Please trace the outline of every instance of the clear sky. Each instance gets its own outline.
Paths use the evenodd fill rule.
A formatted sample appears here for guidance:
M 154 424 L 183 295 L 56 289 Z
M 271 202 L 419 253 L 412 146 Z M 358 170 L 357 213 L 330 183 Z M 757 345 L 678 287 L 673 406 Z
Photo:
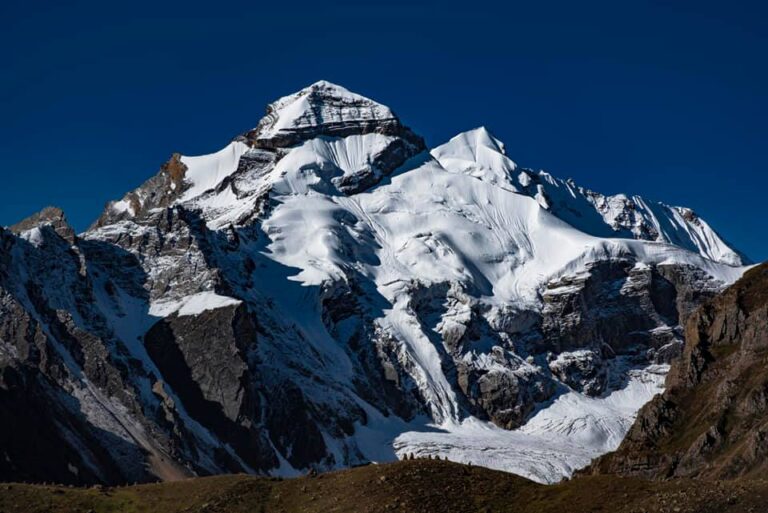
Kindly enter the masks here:
M 768 260 L 768 239 L 765 226 L 768 184 L 768 9 L 765 2 L 621 1 L 432 2 L 392 0 L 374 2 L 274 0 L 270 2 L 54 2 L 1 0 L 0 11 L 0 225 L 8 225 L 50 204 L 61 206 L 77 229 L 85 229 L 110 199 L 116 199 L 155 173 L 173 151 L 191 155 L 216 151 L 237 134 L 256 125 L 268 102 L 324 78 L 387 104 L 432 146 L 462 131 L 484 124 L 506 144 L 509 155 L 522 166 L 540 168 L 606 194 L 622 192 L 693 208 L 753 260 Z

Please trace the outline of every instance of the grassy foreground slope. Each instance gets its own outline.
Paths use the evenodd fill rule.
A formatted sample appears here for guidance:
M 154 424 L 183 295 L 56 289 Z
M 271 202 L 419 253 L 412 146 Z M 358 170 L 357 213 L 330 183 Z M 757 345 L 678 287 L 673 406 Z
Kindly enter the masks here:
M 657 482 L 611 476 L 587 476 L 554 486 L 545 486 L 505 473 L 442 461 L 417 460 L 365 467 L 296 479 L 282 480 L 236 475 L 194 479 L 178 482 L 115 488 L 93 488 L 85 489 L 23 484 L 0 484 L 0 512 L 154 512 L 269 512 L 436 512 L 650 512 L 760 512 L 768 509 L 768 481 L 758 480 L 712 482 L 684 480 Z

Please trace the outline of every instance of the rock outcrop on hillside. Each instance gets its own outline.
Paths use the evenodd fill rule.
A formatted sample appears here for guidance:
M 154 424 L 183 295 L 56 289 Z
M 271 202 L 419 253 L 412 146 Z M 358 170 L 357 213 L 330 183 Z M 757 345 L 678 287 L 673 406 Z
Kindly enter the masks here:
M 682 477 L 697 477 L 727 479 L 745 476 L 763 476 L 768 469 L 768 263 L 750 270 L 734 285 L 718 296 L 707 302 L 689 318 L 686 329 L 686 344 L 682 357 L 674 363 L 667 379 L 667 390 L 647 404 L 639 413 L 637 420 L 618 450 L 603 457 L 592 466 L 592 471 L 657 478 Z

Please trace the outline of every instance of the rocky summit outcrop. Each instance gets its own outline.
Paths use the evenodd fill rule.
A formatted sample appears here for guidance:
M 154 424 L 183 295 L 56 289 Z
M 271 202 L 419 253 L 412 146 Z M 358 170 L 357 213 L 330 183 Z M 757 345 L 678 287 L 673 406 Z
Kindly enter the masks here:
M 603 202 L 543 173 L 518 170 L 498 141 L 482 128 L 461 135 L 432 151 L 388 107 L 328 82 L 319 82 L 271 104 L 264 120 L 214 154 L 192 157 L 174 154 L 155 176 L 109 205 L 90 229 L 76 236 L 59 209 L 48 209 L 0 233 L 0 413 L 13 421 L 0 424 L 0 478 L 78 483 L 142 481 L 231 472 L 285 475 L 393 459 L 413 451 L 500 466 L 545 481 L 555 481 L 617 443 L 635 411 L 610 396 L 628 388 L 637 407 L 657 391 L 654 384 L 683 346 L 682 325 L 696 307 L 742 275 L 741 257 L 704 223 L 691 216 L 695 231 L 666 206 L 626 223 L 607 216 Z M 676 231 L 639 229 L 635 222 L 682 227 Z M 533 415 L 547 417 L 531 428 Z
M 294 94 L 282 98 L 268 105 L 265 116 L 254 129 L 241 136 L 255 147 L 275 149 L 289 147 L 319 136 L 341 137 L 374 133 L 399 137 L 422 152 L 426 148 L 423 139 L 401 123 L 399 119 L 390 108 L 326 81 L 319 81 Z
M 10 232 L 17 234 L 43 229 L 51 229 L 59 236 L 71 244 L 75 243 L 76 236 L 75 231 L 69 224 L 63 211 L 57 207 L 46 207 L 42 211 L 38 212 L 14 225 L 9 227 Z M 38 237 L 38 231 L 31 236 Z
M 658 478 L 681 477 L 697 477 L 727 479 L 745 476 L 763 476 L 768 469 L 768 263 L 749 270 L 737 283 L 715 298 L 707 302 L 689 318 L 686 329 L 686 344 L 682 357 L 674 363 L 667 379 L 667 390 L 644 407 L 626 438 L 617 451 L 603 457 L 592 466 L 592 471 Z

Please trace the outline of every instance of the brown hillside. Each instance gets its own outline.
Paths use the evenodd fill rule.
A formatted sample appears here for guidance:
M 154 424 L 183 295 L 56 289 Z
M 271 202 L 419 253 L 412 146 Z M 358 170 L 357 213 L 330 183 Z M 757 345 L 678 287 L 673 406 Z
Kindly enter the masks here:
M 179 482 L 116 488 L 73 488 L 20 484 L 0 485 L 0 512 L 127 512 L 178 513 L 182 512 L 347 513 L 409 512 L 414 513 L 542 512 L 573 513 L 604 511 L 620 513 L 659 512 L 689 513 L 754 512 L 763 511 L 768 501 L 768 481 L 702 482 L 683 479 L 666 482 L 656 482 L 612 476 L 590 476 L 553 486 L 540 485 L 506 473 L 441 461 L 416 460 L 383 465 L 374 465 L 311 477 L 283 480 L 237 475 L 185 480 Z
M 667 380 L 667 390 L 644 407 L 633 427 L 618 450 L 602 458 L 591 467 L 593 472 L 641 476 L 653 478 L 682 477 L 699 477 L 725 479 L 746 476 L 763 476 L 768 470 L 768 263 L 747 271 L 743 278 L 719 296 L 703 305 L 689 320 L 686 330 L 686 345 L 683 356 L 673 366 Z

